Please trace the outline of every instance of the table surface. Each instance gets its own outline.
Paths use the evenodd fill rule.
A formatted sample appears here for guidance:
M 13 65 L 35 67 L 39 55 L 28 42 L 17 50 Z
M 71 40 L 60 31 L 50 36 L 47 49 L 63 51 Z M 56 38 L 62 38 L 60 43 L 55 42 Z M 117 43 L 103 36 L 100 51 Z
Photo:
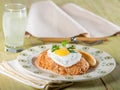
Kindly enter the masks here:
M 107 52 L 115 58 L 117 65 L 114 71 L 110 74 L 102 78 L 90 81 L 80 82 L 76 83 L 72 86 L 68 88 L 64 89 L 65 90 L 120 90 L 120 70 L 120 36 L 109 37 L 109 41 L 103 43 L 99 45 L 93 46 L 91 47 L 98 48 Z M 95 13 L 100 16 L 105 18 L 118 25 L 120 25 L 120 9 L 119 11 L 120 5 L 120 0 L 53 0 L 56 4 L 61 5 L 66 4 L 64 3 L 72 2 L 77 4 L 89 10 L 90 11 Z M 0 0 L 0 62 L 4 60 L 11 60 L 16 58 L 19 53 L 12 53 L 4 52 L 4 40 L 2 26 L 2 19 L 3 7 L 4 3 L 15 2 L 24 3 L 27 7 L 28 9 L 28 11 L 31 4 L 36 1 L 41 1 L 39 0 Z M 0 90 L 38 90 L 36 89 L 18 82 L 8 77 L 1 74 L 0 75 Z M 34 46 L 42 44 L 42 43 L 39 39 L 32 37 L 28 38 L 25 38 L 24 49 L 26 49 L 32 46 Z

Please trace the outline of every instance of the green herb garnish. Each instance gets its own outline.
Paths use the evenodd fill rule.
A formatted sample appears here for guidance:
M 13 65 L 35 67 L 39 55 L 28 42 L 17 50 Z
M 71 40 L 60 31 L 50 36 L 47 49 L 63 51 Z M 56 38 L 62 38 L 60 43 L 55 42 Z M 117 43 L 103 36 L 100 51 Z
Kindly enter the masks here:
M 72 45 L 71 46 L 66 49 L 75 49 L 75 47 L 76 46 Z
M 74 47 L 76 46 L 72 45 L 68 47 L 65 46 L 68 44 L 68 41 L 65 41 L 61 42 L 62 47 L 68 48 L 66 49 L 71 53 L 76 53 L 74 49 L 76 48 Z M 60 46 L 58 45 L 53 45 L 51 51 L 54 52 L 56 50 L 60 49 Z
M 74 49 L 76 48 L 74 47 L 76 46 L 72 45 L 71 46 L 67 48 L 70 53 L 76 53 Z
M 68 49 L 69 52 L 72 53 L 77 53 L 72 49 Z
M 64 41 L 61 43 L 63 47 L 67 47 L 66 46 L 68 43 L 68 41 L 64 40 L 66 41 Z
M 53 45 L 52 48 L 52 52 L 54 52 L 54 51 L 59 49 L 60 48 L 59 45 Z

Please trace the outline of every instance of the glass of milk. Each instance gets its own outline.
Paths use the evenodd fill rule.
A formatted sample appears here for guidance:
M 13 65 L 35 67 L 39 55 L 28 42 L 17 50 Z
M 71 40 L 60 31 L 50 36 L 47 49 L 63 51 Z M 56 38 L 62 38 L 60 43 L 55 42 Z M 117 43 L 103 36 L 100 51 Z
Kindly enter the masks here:
M 18 52 L 22 50 L 22 47 L 24 42 L 24 38 L 26 25 L 27 13 L 26 8 L 23 4 L 13 3 L 8 3 L 10 4 L 5 4 L 4 6 L 3 21 L 3 29 L 5 40 L 5 51 L 14 52 Z

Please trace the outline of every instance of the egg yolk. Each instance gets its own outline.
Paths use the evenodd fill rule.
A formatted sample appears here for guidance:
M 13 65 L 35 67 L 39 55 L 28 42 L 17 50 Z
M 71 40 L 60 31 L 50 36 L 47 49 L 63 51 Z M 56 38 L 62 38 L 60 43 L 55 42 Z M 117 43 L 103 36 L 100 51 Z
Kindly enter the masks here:
M 68 48 L 61 48 L 59 49 L 54 51 L 54 53 L 60 56 L 65 56 L 69 54 L 70 52 L 66 49 Z

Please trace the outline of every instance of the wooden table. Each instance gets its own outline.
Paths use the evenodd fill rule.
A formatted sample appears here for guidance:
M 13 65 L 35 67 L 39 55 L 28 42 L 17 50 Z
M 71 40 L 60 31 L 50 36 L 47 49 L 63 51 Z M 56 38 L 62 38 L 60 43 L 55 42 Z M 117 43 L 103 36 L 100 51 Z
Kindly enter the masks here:
M 102 78 L 94 80 L 83 82 L 76 83 L 72 86 L 68 88 L 64 89 L 65 90 L 120 90 L 120 37 L 118 36 L 114 36 L 116 37 L 110 37 L 108 42 L 104 42 L 103 44 L 94 46 L 92 47 L 98 48 L 107 52 L 112 55 L 115 59 L 117 63 L 117 66 L 114 71 L 110 74 Z M 120 0 L 53 0 L 56 4 L 61 5 L 62 5 L 68 2 L 73 2 L 97 14 L 105 18 L 118 25 L 120 25 Z M 16 2 L 23 3 L 29 8 L 32 2 L 39 1 L 39 0 L 4 0 L 0 0 L 0 61 L 5 60 L 11 60 L 16 58 L 18 54 L 19 53 L 12 53 L 4 52 L 4 41 L 2 27 L 2 18 L 3 4 L 5 3 L 12 2 Z M 18 82 L 12 79 L 1 74 L 0 75 L 0 90 L 38 90 L 36 89 Z M 37 38 L 29 37 L 31 38 L 26 38 L 25 41 L 24 47 L 25 49 L 30 47 L 33 46 L 42 44 Z

